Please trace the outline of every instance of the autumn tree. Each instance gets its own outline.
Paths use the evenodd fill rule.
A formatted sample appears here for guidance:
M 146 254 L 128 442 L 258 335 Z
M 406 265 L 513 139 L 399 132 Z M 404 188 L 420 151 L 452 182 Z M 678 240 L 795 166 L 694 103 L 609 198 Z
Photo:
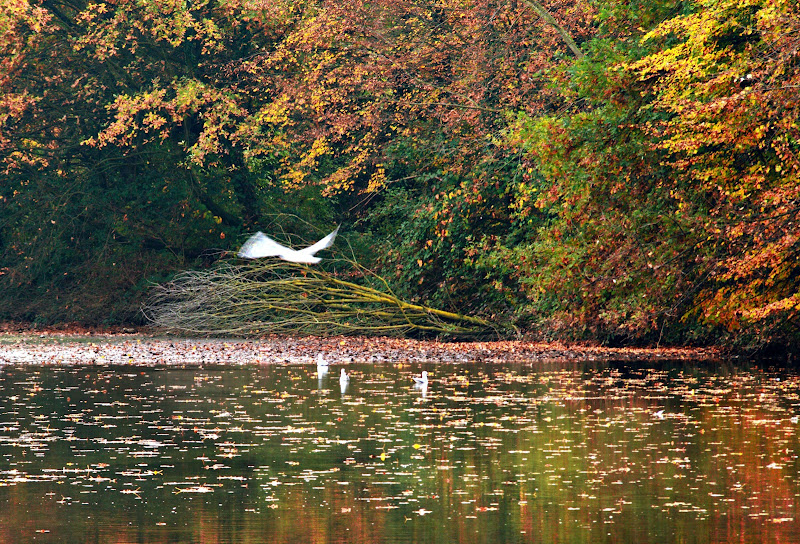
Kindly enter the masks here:
M 583 105 L 564 115 L 533 118 L 522 116 L 513 137 L 535 163 L 535 173 L 515 187 L 515 205 L 521 217 L 549 216 L 549 223 L 525 246 L 509 251 L 509 258 L 526 264 L 521 282 L 530 286 L 531 309 L 550 325 L 574 332 L 585 329 L 591 337 L 701 340 L 725 337 L 753 345 L 796 338 L 797 263 L 796 84 L 797 10 L 793 3 L 708 1 L 687 4 L 659 3 L 636 13 L 623 6 L 600 7 L 601 35 L 586 47 L 588 59 L 577 64 L 566 77 Z
M 669 164 L 676 212 L 694 217 L 701 236 L 693 251 L 707 278 L 700 286 L 692 311 L 702 322 L 720 326 L 754 343 L 798 336 L 800 301 L 800 226 L 796 223 L 800 210 L 800 106 L 796 98 L 800 82 L 798 47 L 800 43 L 800 11 L 795 1 L 740 1 L 697 2 L 695 12 L 664 22 L 644 37 L 647 41 L 664 44 L 663 49 L 631 66 L 653 94 L 652 109 L 665 114 L 664 121 L 647 128 L 662 135 L 659 142 Z

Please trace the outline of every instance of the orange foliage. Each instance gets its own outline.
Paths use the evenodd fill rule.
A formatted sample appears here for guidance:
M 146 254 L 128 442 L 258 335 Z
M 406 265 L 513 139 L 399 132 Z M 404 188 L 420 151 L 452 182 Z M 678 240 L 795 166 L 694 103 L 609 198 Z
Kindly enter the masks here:
M 677 35 L 681 41 L 632 65 L 644 81 L 653 80 L 657 98 L 652 106 L 671 115 L 663 125 L 653 125 L 652 130 L 664 133 L 660 146 L 667 151 L 676 179 L 684 206 L 705 217 L 706 240 L 701 251 L 712 255 L 711 282 L 699 295 L 704 318 L 733 330 L 752 323 L 758 328 L 772 328 L 799 317 L 797 276 L 800 271 L 800 228 L 796 220 L 800 213 L 800 105 L 797 99 L 800 76 L 797 58 L 800 41 L 800 15 L 796 1 L 704 1 L 696 12 L 664 22 L 646 37 L 653 41 Z

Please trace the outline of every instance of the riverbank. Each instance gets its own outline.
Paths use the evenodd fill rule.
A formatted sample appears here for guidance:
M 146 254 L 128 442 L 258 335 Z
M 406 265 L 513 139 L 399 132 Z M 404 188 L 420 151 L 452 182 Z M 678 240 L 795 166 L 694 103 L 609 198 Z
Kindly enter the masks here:
M 712 349 L 684 348 L 611 348 L 587 345 L 517 341 L 473 342 L 448 342 L 378 337 L 271 337 L 255 340 L 229 339 L 193 339 L 158 336 L 145 330 L 125 329 L 92 329 L 73 327 L 39 329 L 7 324 L 0 327 L 0 364 L 128 364 L 146 365 L 249 364 L 294 363 L 312 362 L 320 352 L 332 363 L 365 362 L 496 362 L 518 360 L 535 361 L 672 360 L 712 361 L 720 358 L 720 353 Z

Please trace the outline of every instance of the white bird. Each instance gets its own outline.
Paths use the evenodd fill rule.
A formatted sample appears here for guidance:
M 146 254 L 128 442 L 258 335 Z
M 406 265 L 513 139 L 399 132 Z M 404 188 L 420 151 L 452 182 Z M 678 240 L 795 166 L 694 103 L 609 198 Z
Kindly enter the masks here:
M 324 377 L 328 374 L 329 370 L 329 365 L 327 361 L 322 357 L 322 354 L 318 354 L 317 361 L 317 369 L 318 385 L 319 389 L 322 389 L 323 381 Z
M 342 368 L 341 371 L 339 380 L 341 393 L 344 394 L 347 388 L 350 379 L 346 372 L 344 368 Z
M 331 246 L 339 230 L 339 225 L 335 230 L 322 239 L 310 246 L 303 249 L 297 250 L 289 248 L 278 243 L 259 231 L 248 239 L 239 250 L 238 254 L 239 258 L 252 259 L 271 256 L 276 256 L 284 260 L 297 263 L 314 264 L 322 260 L 314 255 L 316 253 Z
M 413 379 L 415 383 L 415 385 L 422 387 L 427 387 L 428 383 L 428 380 L 427 371 L 422 371 L 422 373 L 421 377 L 413 377 Z

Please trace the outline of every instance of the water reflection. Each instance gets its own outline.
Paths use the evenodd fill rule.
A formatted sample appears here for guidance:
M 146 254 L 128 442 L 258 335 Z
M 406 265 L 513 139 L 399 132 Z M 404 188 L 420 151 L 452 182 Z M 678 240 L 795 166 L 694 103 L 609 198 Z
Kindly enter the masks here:
M 313 365 L 189 368 L 23 366 L 3 368 L 0 386 L 0 541 L 203 542 L 655 542 L 798 541 L 800 379 L 795 375 L 774 375 L 756 371 L 699 372 L 686 367 L 650 369 L 532 364 L 435 366 L 430 385 L 414 384 L 422 366 L 348 364 L 349 383 L 341 383 L 342 367 Z

